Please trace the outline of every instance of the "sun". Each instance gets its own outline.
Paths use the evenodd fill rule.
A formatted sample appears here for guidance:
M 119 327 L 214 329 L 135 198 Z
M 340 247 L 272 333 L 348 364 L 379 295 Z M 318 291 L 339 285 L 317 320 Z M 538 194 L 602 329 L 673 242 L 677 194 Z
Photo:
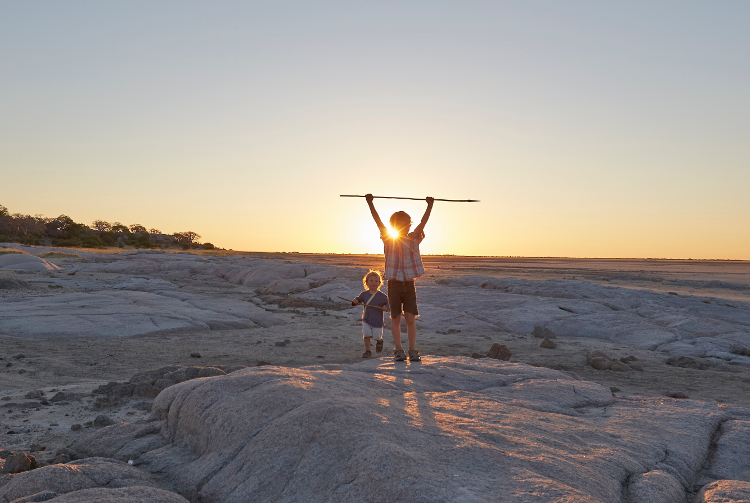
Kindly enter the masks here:
M 399 232 L 395 229 L 389 226 L 388 228 L 388 232 L 391 237 L 395 238 L 399 237 Z

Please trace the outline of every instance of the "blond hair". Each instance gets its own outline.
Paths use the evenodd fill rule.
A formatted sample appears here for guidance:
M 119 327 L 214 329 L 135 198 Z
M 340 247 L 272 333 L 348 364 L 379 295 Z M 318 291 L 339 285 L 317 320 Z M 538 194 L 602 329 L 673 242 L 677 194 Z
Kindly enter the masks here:
M 376 276 L 379 280 L 379 284 L 383 284 L 382 277 L 379 271 L 374 270 L 370 270 L 363 278 L 363 284 L 365 289 L 367 289 L 368 288 L 367 283 L 368 278 L 372 276 Z

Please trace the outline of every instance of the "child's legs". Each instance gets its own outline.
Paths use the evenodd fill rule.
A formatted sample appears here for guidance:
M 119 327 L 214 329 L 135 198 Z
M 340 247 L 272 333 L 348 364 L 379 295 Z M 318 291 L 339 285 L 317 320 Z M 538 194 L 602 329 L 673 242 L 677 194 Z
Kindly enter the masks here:
M 397 350 L 402 350 L 401 337 L 401 314 L 395 315 L 392 314 L 391 319 L 391 329 L 396 351 Z
M 363 329 L 363 337 L 365 345 L 366 350 L 370 352 L 371 346 L 371 341 L 373 337 L 377 340 L 383 339 L 382 338 L 383 327 L 379 328 L 373 327 L 364 322 L 362 323 Z
M 416 349 L 416 336 L 417 334 L 416 319 L 415 315 L 407 312 L 404 315 L 406 320 L 407 326 L 407 333 L 409 345 L 409 350 Z M 400 333 L 399 338 L 400 340 Z

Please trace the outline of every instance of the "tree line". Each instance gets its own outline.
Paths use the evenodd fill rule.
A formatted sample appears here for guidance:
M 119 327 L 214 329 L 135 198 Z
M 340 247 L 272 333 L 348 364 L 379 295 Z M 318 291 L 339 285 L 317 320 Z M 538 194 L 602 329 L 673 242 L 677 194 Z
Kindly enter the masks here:
M 76 222 L 66 214 L 53 218 L 37 214 L 33 216 L 19 213 L 11 214 L 5 206 L 0 205 L 0 242 L 15 242 L 31 245 L 95 248 L 133 246 L 137 248 L 161 248 L 180 247 L 184 249 L 215 249 L 212 243 L 199 243 L 201 236 L 195 232 L 188 231 L 166 234 L 155 228 L 148 229 L 140 224 L 125 225 L 119 222 L 110 223 L 103 220 L 95 220 L 90 226 Z

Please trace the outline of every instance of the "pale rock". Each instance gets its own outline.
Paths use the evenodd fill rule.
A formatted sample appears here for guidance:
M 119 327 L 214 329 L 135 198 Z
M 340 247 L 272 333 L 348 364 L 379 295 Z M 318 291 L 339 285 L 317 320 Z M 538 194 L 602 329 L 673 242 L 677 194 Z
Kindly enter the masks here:
M 729 417 L 716 405 L 641 397 L 614 398 L 609 388 L 576 379 L 564 372 L 489 359 L 432 357 L 416 365 L 397 365 L 389 360 L 368 360 L 352 365 L 325 365 L 299 368 L 255 367 L 212 378 L 191 380 L 167 388 L 154 400 L 152 432 L 146 433 L 117 426 L 99 431 L 99 442 L 111 455 L 139 438 L 162 436 L 164 444 L 142 453 L 131 450 L 143 468 L 160 474 L 184 496 L 207 503 L 321 501 L 343 502 L 361 500 L 363 495 L 377 495 L 378 501 L 461 501 L 538 502 L 569 501 L 596 503 L 621 501 L 624 490 L 637 502 L 685 501 L 685 486 L 703 466 L 718 426 Z M 118 440 L 108 443 L 103 432 L 108 430 Z
M 551 339 L 556 338 L 555 333 L 551 330 L 543 326 L 535 325 L 531 335 L 534 335 L 534 337 Z

